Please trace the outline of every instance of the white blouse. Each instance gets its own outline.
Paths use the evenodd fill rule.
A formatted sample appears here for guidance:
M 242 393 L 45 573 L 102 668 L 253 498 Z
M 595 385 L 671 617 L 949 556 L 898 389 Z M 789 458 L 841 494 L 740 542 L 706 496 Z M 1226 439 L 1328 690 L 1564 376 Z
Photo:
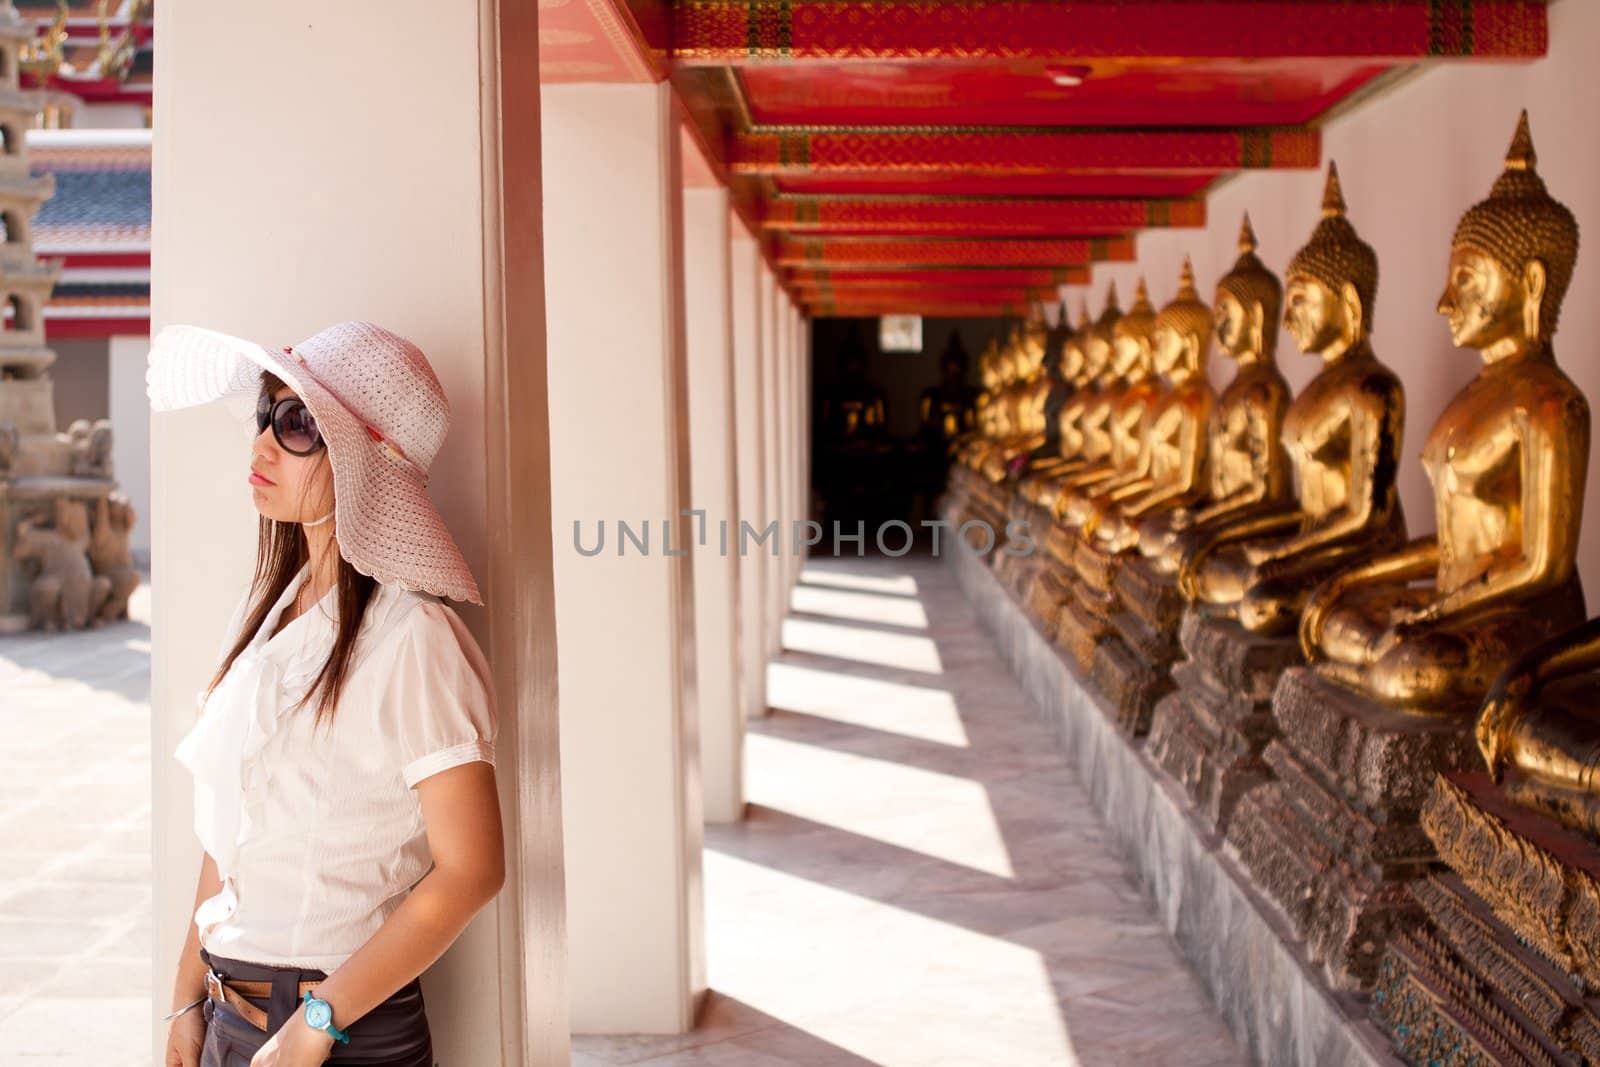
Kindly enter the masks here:
M 221 874 L 222 890 L 201 904 L 195 915 L 202 945 L 214 955 L 260 963 L 333 971 L 368 940 L 433 865 L 414 785 L 431 775 L 474 759 L 494 763 L 495 713 L 488 662 L 456 613 L 437 598 L 387 584 L 376 587 L 360 628 L 346 681 L 331 721 L 313 729 L 316 696 L 298 711 L 293 707 L 321 670 L 336 637 L 337 590 L 273 635 L 277 622 L 309 574 L 304 568 L 286 589 L 208 700 L 201 694 L 202 716 L 173 753 L 194 774 L 195 831 Z M 243 625 L 249 595 L 237 607 L 222 647 L 225 656 Z

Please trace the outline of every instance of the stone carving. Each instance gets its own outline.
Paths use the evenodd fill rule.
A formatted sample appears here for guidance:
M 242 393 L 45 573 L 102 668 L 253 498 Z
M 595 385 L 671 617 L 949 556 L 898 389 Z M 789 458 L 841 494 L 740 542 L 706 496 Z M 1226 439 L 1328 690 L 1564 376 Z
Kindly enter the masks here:
M 108 622 L 127 617 L 128 600 L 140 583 L 140 576 L 133 564 L 129 544 L 130 534 L 136 519 L 135 509 L 125 495 L 118 493 L 97 500 L 94 524 L 87 551 L 94 575 L 109 581 L 108 595 L 98 612 L 99 621 Z
M 28 584 L 29 623 L 36 628 L 53 631 L 63 628 L 81 629 L 95 619 L 110 594 L 111 578 L 94 576 L 88 557 L 89 535 L 88 509 L 84 502 L 56 498 L 54 528 L 41 527 L 32 519 L 24 519 L 18 527 L 14 556 L 18 561 L 37 563 L 40 573 Z
M 109 480 L 113 479 L 112 458 L 112 429 L 109 419 L 94 420 L 80 419 L 74 421 L 69 428 L 68 437 L 71 448 L 70 472 L 73 476 Z
M 20 433 L 14 424 L 0 424 L 0 481 L 9 478 L 20 451 Z

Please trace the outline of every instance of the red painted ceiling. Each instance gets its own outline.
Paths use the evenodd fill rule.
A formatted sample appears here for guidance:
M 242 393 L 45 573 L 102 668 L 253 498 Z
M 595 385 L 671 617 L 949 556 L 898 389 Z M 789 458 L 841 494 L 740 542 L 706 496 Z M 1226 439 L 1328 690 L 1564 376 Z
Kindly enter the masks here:
M 738 71 L 755 123 L 768 125 L 895 126 L 1166 126 L 1181 114 L 1183 125 L 1296 125 L 1309 121 L 1388 68 L 1386 64 L 1348 60 L 1099 60 L 1081 65 L 1081 85 L 1056 85 L 1048 72 L 1062 64 L 1034 59 L 1017 61 L 823 62 L 747 68 Z
M 1546 53 L 1548 32 L 1544 0 L 677 0 L 541 0 L 541 71 L 546 81 L 672 81 L 708 160 L 693 167 L 694 183 L 721 180 L 793 295 L 815 314 L 866 313 L 957 305 L 1015 314 L 1020 298 L 1049 291 L 1048 280 L 1081 277 L 1091 260 L 1130 255 L 1130 237 L 1145 226 L 1202 226 L 1204 193 L 1217 178 L 1241 168 L 1313 168 L 1321 165 L 1319 123 L 1354 94 L 1418 63 L 1528 61 Z

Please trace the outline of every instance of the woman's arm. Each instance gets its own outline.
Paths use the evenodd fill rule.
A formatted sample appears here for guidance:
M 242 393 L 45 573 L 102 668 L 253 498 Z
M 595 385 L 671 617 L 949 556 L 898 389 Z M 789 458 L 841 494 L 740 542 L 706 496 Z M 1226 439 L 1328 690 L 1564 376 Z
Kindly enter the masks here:
M 178 963 L 172 1002 L 173 1011 L 192 1005 L 206 994 L 204 978 L 206 968 L 201 958 L 198 931 L 193 916 L 201 904 L 221 890 L 221 880 L 210 853 L 203 853 L 194 902 L 182 951 Z M 196 1006 L 184 1011 L 169 1023 L 163 1067 L 199 1067 L 206 1027 L 201 1007 Z
M 206 968 L 201 958 L 198 929 L 193 919 L 201 904 L 221 891 L 221 879 L 212 855 L 203 852 L 194 900 L 190 912 L 190 920 L 178 965 L 172 1000 L 171 1009 L 175 1010 L 193 1002 L 206 994 L 204 979 Z
M 504 880 L 504 847 L 499 804 L 493 765 L 480 760 L 461 764 L 425 778 L 416 785 L 434 866 L 368 941 L 319 986 L 316 995 L 332 1005 L 334 1026 L 344 1030 L 434 963 L 463 931 L 473 916 L 499 892 Z

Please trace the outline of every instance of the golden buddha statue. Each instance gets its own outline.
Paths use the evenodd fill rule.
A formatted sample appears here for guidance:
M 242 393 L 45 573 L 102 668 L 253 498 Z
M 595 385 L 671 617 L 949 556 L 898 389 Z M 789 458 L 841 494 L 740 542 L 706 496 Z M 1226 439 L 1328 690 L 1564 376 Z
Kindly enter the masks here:
M 1600 619 L 1593 619 L 1532 648 L 1512 664 L 1492 685 L 1476 725 L 1476 739 L 1492 777 L 1504 786 L 1512 798 L 1584 833 L 1600 837 L 1600 701 L 1596 700 L 1600 666 Z
M 954 461 L 962 466 L 971 467 L 974 455 L 994 437 L 996 414 L 995 402 L 999 387 L 998 357 L 999 353 L 998 340 L 991 338 L 979 356 L 981 390 L 974 403 L 974 415 L 975 429 L 959 438 L 952 450 Z
M 1010 390 L 1010 434 L 985 458 L 981 470 L 989 480 L 997 483 L 1005 480 L 1014 462 L 1030 453 L 1044 442 L 1047 432 L 1044 411 L 1050 388 L 1050 379 L 1044 372 L 1047 326 L 1042 318 L 1032 318 L 1014 331 L 1015 346 L 1012 350 L 1013 380 Z
M 1057 499 L 1055 513 L 1058 524 L 1071 529 L 1081 529 L 1095 513 L 1095 498 L 1102 493 L 1111 492 L 1140 478 L 1145 455 L 1145 422 L 1163 386 L 1153 373 L 1153 343 L 1157 314 L 1149 299 L 1145 281 L 1140 278 L 1133 306 L 1113 326 L 1113 360 L 1110 370 L 1121 383 L 1105 424 L 1109 445 L 1102 460 L 1064 478 Z
M 1298 499 L 1285 508 L 1261 510 L 1212 530 L 1179 564 L 1179 583 L 1184 596 L 1258 634 L 1292 633 L 1311 587 L 1353 560 L 1400 545 L 1406 534 L 1395 480 L 1403 433 L 1404 397 L 1400 379 L 1374 356 L 1369 338 L 1378 278 L 1377 257 L 1348 220 L 1336 168 L 1330 166 L 1320 221 L 1308 243 L 1292 258 L 1287 275 L 1285 322 L 1299 349 L 1322 358 L 1325 367 L 1292 403 L 1284 419 L 1284 439 L 1295 467 Z
M 1055 514 L 1063 492 L 1071 486 L 1071 479 L 1102 464 L 1110 454 L 1112 444 L 1110 421 L 1125 385 L 1113 362 L 1116 328 L 1122 316 L 1114 284 L 1109 287 L 1103 312 L 1083 336 L 1082 347 L 1085 362 L 1084 375 L 1091 384 L 1081 395 L 1081 403 L 1070 404 L 1063 410 L 1062 419 L 1071 419 L 1071 432 L 1063 431 L 1063 456 L 1070 440 L 1075 445 L 1073 456 L 1062 463 L 1040 491 L 1040 504 Z
M 1145 516 L 1192 504 L 1205 492 L 1209 421 L 1216 398 L 1205 373 L 1212 335 L 1212 314 L 1196 292 L 1192 265 L 1186 256 L 1181 270 L 1179 292 L 1156 317 L 1153 338 L 1153 369 L 1166 383 L 1146 418 L 1139 476 L 1104 494 L 1095 501 L 1095 512 L 1083 526 L 1083 535 L 1092 534 L 1096 546 L 1113 554 L 1132 550 L 1139 542 L 1138 522 Z
M 1289 458 L 1281 440 L 1284 418 L 1291 392 L 1275 361 L 1278 322 L 1282 304 L 1282 285 L 1256 254 L 1256 239 L 1247 214 L 1242 221 L 1239 243 L 1240 255 L 1233 268 L 1216 283 L 1213 323 L 1221 350 L 1237 364 L 1235 375 L 1218 400 L 1210 423 L 1207 456 L 1210 483 L 1202 501 L 1156 512 L 1139 525 L 1139 549 L 1159 574 L 1175 574 L 1183 557 L 1206 543 L 1211 534 L 1225 525 L 1285 508 L 1291 492 Z
M 1589 452 L 1589 409 L 1583 394 L 1555 363 L 1551 341 L 1575 264 L 1579 231 L 1572 212 L 1552 198 L 1535 170 L 1536 158 L 1525 112 L 1491 196 L 1468 211 L 1457 226 L 1439 312 L 1447 317 L 1455 345 L 1478 349 L 1484 363 L 1477 376 L 1454 397 L 1430 432 L 1421 458 L 1434 490 L 1437 533 L 1338 572 L 1313 593 L 1300 624 L 1302 646 L 1319 671 L 1405 711 L 1458 712 L 1475 709 L 1492 683 L 1516 656 L 1540 640 L 1583 621 L 1584 603 L 1575 563 Z
M 1093 399 L 1098 373 L 1086 357 L 1085 349 L 1088 334 L 1092 326 L 1086 304 L 1080 304 L 1080 323 L 1062 339 L 1057 364 L 1057 375 L 1065 385 L 1065 395 L 1054 415 L 1055 436 L 1054 453 L 1036 460 L 1019 484 L 1018 493 L 1031 504 L 1048 507 L 1054 502 L 1053 481 L 1079 454 L 1084 439 L 1078 424 L 1084 410 Z
M 990 407 L 992 418 L 990 432 L 987 438 L 969 458 L 969 465 L 980 474 L 994 452 L 1004 450 L 1017 432 L 1018 412 L 1018 399 L 1015 386 L 1018 380 L 1019 328 L 1013 327 L 1006 339 L 995 347 L 994 363 L 996 384 Z

